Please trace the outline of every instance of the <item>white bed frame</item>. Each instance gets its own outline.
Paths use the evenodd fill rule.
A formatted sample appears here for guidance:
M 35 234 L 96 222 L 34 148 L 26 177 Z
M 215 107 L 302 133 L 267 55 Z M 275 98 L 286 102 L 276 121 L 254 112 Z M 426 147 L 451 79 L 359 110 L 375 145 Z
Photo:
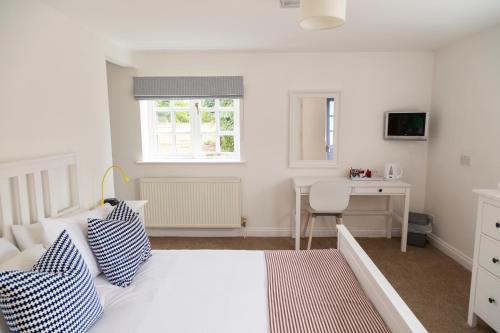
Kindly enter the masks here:
M 399 295 L 389 282 L 380 271 L 344 225 L 337 225 L 338 234 L 337 245 L 338 249 L 346 259 L 357 278 L 362 288 L 381 316 L 390 330 L 395 333 L 418 332 L 427 332 L 427 331 Z
M 0 164 L 0 220 L 2 237 L 12 240 L 11 225 L 25 225 L 36 222 L 43 218 L 62 216 L 82 208 L 81 200 L 82 196 L 80 191 L 79 182 L 78 159 L 76 154 L 66 154 Z M 56 206 L 59 192 L 57 188 L 58 180 L 62 176 L 60 171 L 65 169 L 68 171 L 64 174 L 69 178 L 65 180 L 69 186 L 69 206 L 61 209 Z
M 63 215 L 82 208 L 79 184 L 78 165 L 78 159 L 76 154 L 67 154 L 10 163 L 0 164 L 0 219 L 2 236 L 12 239 L 10 226 L 14 224 L 27 224 L 35 222 L 44 217 L 53 217 Z M 426 330 L 387 280 L 352 236 L 344 225 L 338 225 L 338 248 L 344 256 L 352 269 L 365 292 L 391 331 L 397 333 L 416 332 L 420 333 L 427 332 Z M 55 204 L 58 191 L 56 187 L 58 174 L 56 171 L 62 168 L 68 168 L 70 195 L 70 206 L 61 210 L 56 209 Z

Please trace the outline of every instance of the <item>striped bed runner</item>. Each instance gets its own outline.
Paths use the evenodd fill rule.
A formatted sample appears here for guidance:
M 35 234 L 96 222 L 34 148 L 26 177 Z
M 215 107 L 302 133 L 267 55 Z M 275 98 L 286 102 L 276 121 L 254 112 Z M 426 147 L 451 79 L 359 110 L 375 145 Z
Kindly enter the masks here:
M 296 333 L 369 332 L 389 332 L 385 324 L 363 291 L 350 267 L 340 252 L 334 249 L 327 250 L 293 251 L 265 251 L 268 279 L 268 294 L 270 329 L 271 333 Z

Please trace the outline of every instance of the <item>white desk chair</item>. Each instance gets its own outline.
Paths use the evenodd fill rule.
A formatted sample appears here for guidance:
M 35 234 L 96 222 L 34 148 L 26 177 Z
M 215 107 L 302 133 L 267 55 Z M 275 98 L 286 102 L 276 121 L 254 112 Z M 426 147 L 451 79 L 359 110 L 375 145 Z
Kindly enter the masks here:
M 312 237 L 316 216 L 335 216 L 337 224 L 342 224 L 342 213 L 347 207 L 350 199 L 351 187 L 349 181 L 346 179 L 340 178 L 337 180 L 316 182 L 311 187 L 309 197 L 309 216 L 307 220 L 306 229 L 310 225 L 308 245 L 307 249 L 311 249 Z

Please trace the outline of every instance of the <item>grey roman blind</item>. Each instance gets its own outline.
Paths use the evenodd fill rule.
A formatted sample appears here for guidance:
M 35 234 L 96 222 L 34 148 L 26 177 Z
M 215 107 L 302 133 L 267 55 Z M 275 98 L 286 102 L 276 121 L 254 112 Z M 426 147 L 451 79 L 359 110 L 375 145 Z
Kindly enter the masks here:
M 193 98 L 243 98 L 243 76 L 179 76 L 177 77 L 133 77 L 134 91 L 134 95 L 136 99 L 165 99 L 170 98 L 174 99 Z

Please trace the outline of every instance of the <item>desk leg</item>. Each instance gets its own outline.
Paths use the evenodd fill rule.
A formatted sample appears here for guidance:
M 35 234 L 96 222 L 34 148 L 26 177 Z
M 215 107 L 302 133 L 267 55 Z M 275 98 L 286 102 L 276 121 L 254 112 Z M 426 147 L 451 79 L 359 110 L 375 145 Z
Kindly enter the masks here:
M 408 222 L 409 217 L 410 201 L 410 189 L 408 188 L 406 189 L 405 200 L 403 218 L 402 228 L 401 243 L 401 250 L 402 252 L 406 252 L 407 244 Z
M 301 195 L 300 188 L 296 188 L 295 191 L 296 200 L 295 201 L 295 250 L 300 250 L 300 238 L 301 234 L 300 230 L 301 222 Z
M 392 196 L 388 195 L 390 196 L 387 196 L 387 208 L 388 214 L 386 218 L 386 238 L 389 239 L 392 237 L 392 223 L 393 219 L 392 215 L 393 207 L 392 200 Z

